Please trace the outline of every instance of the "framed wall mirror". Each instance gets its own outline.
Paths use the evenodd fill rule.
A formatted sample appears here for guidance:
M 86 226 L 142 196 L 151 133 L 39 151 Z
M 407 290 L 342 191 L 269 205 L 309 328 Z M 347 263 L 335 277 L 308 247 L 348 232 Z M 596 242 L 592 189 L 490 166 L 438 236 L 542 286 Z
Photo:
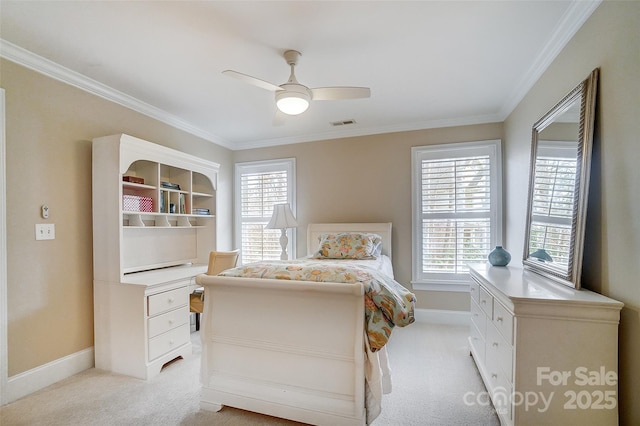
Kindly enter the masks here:
M 553 279 L 565 285 L 579 289 L 580 285 L 593 136 L 598 75 L 599 70 L 595 69 L 590 75 L 533 125 L 529 189 L 523 264 L 525 268 Z

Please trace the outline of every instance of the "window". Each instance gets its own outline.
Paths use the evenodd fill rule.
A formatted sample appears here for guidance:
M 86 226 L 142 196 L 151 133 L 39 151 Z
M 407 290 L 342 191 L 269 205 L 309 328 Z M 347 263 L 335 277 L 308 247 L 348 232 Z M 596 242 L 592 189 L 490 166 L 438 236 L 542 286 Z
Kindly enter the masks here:
M 532 253 L 543 247 L 551 257 L 556 265 L 566 268 L 568 267 L 574 206 L 577 169 L 577 143 L 573 141 L 565 142 L 559 141 L 539 140 L 538 145 L 538 153 L 535 164 L 534 184 L 529 252 Z
M 236 240 L 241 249 L 240 263 L 244 264 L 262 260 L 280 260 L 281 248 L 279 241 L 281 231 L 276 229 L 264 229 L 272 215 L 274 204 L 289 203 L 295 216 L 296 206 L 294 197 L 295 191 L 295 159 L 285 159 L 281 160 L 237 163 L 235 167 L 235 192 Z M 295 229 L 287 230 L 289 240 L 286 252 L 290 255 L 295 252 Z
M 422 290 L 468 291 L 467 263 L 485 262 L 489 253 L 495 245 L 501 244 L 501 141 L 481 141 L 419 147 L 412 147 L 413 256 L 413 289 Z

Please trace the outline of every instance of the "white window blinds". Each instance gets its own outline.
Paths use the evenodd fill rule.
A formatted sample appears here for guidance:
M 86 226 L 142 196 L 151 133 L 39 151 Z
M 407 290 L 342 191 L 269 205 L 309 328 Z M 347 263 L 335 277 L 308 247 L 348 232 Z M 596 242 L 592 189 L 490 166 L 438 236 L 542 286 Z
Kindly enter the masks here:
M 481 143 L 453 144 L 414 148 L 413 176 L 414 190 L 414 283 L 433 283 L 438 285 L 464 282 L 468 264 L 486 261 L 488 254 L 498 241 L 499 201 L 501 197 L 499 181 L 499 141 L 490 141 L 486 147 Z
M 242 264 L 263 260 L 275 260 L 280 259 L 281 249 L 279 241 L 281 230 L 264 229 L 272 215 L 274 204 L 285 203 L 290 203 L 295 212 L 293 201 L 293 160 L 283 160 L 285 161 L 267 162 L 243 163 L 236 165 L 237 192 L 236 196 L 237 204 L 237 210 L 236 214 L 240 225 L 238 239 L 241 250 Z M 288 252 L 293 254 L 293 242 L 290 234 Z
M 488 156 L 479 156 L 457 159 L 435 160 L 422 160 L 422 167 L 422 268 L 423 272 L 439 272 L 462 273 L 467 271 L 467 263 L 484 261 L 491 248 L 489 215 L 491 190 L 490 185 L 490 161 Z

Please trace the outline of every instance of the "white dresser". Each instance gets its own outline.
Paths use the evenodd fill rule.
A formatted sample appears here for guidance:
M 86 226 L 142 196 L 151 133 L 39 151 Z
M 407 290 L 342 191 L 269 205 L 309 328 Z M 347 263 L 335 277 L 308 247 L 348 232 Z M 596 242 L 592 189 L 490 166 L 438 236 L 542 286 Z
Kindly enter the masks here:
M 502 425 L 618 425 L 618 327 L 622 303 L 587 290 L 575 290 L 516 266 L 494 267 L 488 264 L 470 265 L 471 285 L 471 299 L 470 350 L 501 421 Z M 465 395 L 465 402 L 470 404 L 486 402 L 482 395 Z

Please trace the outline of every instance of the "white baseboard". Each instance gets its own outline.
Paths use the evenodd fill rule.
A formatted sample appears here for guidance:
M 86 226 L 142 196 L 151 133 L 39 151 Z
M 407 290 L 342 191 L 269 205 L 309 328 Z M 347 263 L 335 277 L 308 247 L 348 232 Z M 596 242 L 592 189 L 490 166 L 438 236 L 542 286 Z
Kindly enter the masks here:
M 455 325 L 468 326 L 470 319 L 470 311 L 464 311 L 440 310 L 428 309 L 415 309 L 414 312 L 416 322 L 436 324 Z
M 15 401 L 36 391 L 88 369 L 94 367 L 94 348 L 91 347 L 27 371 L 8 378 L 7 387 L 7 403 Z

